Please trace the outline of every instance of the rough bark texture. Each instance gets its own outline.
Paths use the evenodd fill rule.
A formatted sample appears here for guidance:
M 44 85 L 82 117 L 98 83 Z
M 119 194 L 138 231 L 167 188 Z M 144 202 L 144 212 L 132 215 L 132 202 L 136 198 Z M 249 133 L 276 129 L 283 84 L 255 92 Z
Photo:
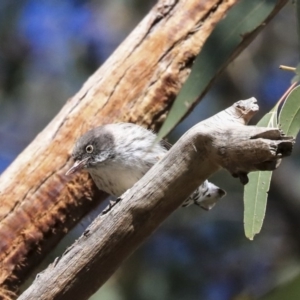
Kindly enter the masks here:
M 278 1 L 273 10 L 263 22 L 256 28 L 252 31 L 247 32 L 247 34 L 243 35 L 240 43 L 231 54 L 224 64 L 223 64 L 215 75 L 206 87 L 204 91 L 199 95 L 197 99 L 191 107 L 190 111 L 192 110 L 197 103 L 201 100 L 211 87 L 214 82 L 218 77 L 224 70 L 228 65 L 231 62 L 252 42 L 255 38 L 265 27 L 277 14 L 288 2 L 288 0 L 281 0 L 279 1 Z
M 92 182 L 83 174 L 76 176 L 71 182 L 64 174 L 69 166 L 70 154 L 75 139 L 88 129 L 99 124 L 119 121 L 134 122 L 152 128 L 158 126 L 163 120 L 175 97 L 189 73 L 194 59 L 214 27 L 237 0 L 166 0 L 160 1 L 100 69 L 87 81 L 79 92 L 69 101 L 52 121 L 2 175 L 0 181 L 0 285 L 18 283 L 23 280 L 29 270 L 75 223 L 81 217 L 91 208 L 100 197 Z
M 282 157 L 290 155 L 294 142 L 292 138 L 284 137 L 279 129 L 273 128 L 263 128 L 245 125 L 252 116 L 258 109 L 255 98 L 238 102 L 224 111 L 198 124 L 188 131 L 172 148 L 163 159 L 154 166 L 147 174 L 122 196 L 122 200 L 106 214 L 98 217 L 84 233 L 81 238 L 70 247 L 61 258 L 57 260 L 44 271 L 38 275 L 32 286 L 20 296 L 18 300 L 86 299 L 102 285 L 128 256 L 181 204 L 203 181 L 220 168 L 225 168 L 232 174 L 239 177 L 243 182 L 249 171 L 262 170 L 272 170 L 277 167 Z
M 4 287 L 11 289 L 22 282 L 28 273 L 80 218 L 105 198 L 104 194 L 99 192 L 86 174 L 78 175 L 70 181 L 64 175 L 74 140 L 86 130 L 96 125 L 118 121 L 135 122 L 147 127 L 158 128 L 163 120 L 182 84 L 188 75 L 195 56 L 200 52 L 202 46 L 214 27 L 224 16 L 228 10 L 238 0 L 200 0 L 165 0 L 160 1 L 111 57 L 85 84 L 82 88 L 64 107 L 47 127 L 16 160 L 0 178 L 0 296 Z M 288 0 L 278 0 L 278 4 L 268 19 L 252 33 L 247 34 L 233 56 L 240 52 Z M 230 63 L 230 58 L 224 66 Z

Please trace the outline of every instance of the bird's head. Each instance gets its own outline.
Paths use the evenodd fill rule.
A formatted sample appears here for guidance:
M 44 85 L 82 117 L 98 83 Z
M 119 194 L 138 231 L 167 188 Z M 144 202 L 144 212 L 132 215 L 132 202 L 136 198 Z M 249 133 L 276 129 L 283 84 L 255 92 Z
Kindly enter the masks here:
M 103 126 L 99 126 L 87 132 L 83 135 L 76 141 L 75 146 L 73 150 L 72 155 L 74 162 L 73 166 L 67 171 L 66 175 L 71 174 L 83 169 L 88 169 L 96 168 L 110 159 L 114 159 L 114 139 L 112 134 Z

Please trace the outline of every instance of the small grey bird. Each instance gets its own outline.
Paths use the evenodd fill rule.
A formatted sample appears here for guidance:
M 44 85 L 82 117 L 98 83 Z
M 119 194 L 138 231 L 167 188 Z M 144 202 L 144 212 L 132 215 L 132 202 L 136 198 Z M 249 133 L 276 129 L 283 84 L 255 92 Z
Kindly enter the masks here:
M 85 133 L 76 141 L 72 155 L 74 160 L 74 164 L 68 171 L 66 175 L 74 173 L 80 170 L 85 169 L 89 172 L 98 188 L 114 196 L 119 197 L 130 188 L 158 161 L 162 158 L 171 147 L 169 143 L 163 140 L 156 143 L 156 134 L 138 125 L 127 123 L 115 123 L 97 127 Z M 192 204 L 196 204 L 207 210 L 211 209 L 219 199 L 225 196 L 226 192 L 207 180 L 192 193 L 192 195 L 183 202 L 182 206 L 186 207 Z

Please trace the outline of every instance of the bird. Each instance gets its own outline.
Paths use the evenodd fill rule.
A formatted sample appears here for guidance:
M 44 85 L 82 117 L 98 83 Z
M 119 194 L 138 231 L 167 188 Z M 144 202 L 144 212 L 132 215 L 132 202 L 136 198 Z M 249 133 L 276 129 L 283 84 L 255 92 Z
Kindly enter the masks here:
M 119 197 L 128 190 L 140 179 L 146 174 L 149 169 L 165 155 L 172 146 L 171 144 L 164 140 L 157 141 L 157 136 L 154 132 L 136 124 L 130 123 L 114 123 L 98 126 L 88 131 L 76 140 L 72 153 L 74 163 L 71 168 L 67 171 L 66 176 L 82 170 L 87 170 L 98 188 L 99 189 L 115 197 Z M 210 210 L 216 203 L 220 199 L 226 195 L 225 191 L 207 180 L 205 180 L 188 198 L 183 201 L 182 208 L 195 204 L 206 210 Z

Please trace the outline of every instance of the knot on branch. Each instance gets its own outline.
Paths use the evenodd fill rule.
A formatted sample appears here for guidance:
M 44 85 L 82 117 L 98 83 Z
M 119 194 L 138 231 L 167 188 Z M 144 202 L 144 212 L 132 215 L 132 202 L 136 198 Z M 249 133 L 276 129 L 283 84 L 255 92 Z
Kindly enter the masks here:
M 259 109 L 259 107 L 257 103 L 257 99 L 253 97 L 245 100 L 241 100 L 235 103 L 232 107 L 235 111 L 235 113 L 234 113 L 237 117 L 242 119 L 244 120 L 244 124 L 248 124 L 248 123 L 250 120 L 256 113 Z
M 240 100 L 224 111 L 217 114 L 209 119 L 197 124 L 191 134 L 198 134 L 197 141 L 197 151 L 208 158 L 210 162 L 229 171 L 234 177 L 238 177 L 243 184 L 248 184 L 248 173 L 254 171 L 268 171 L 276 169 L 279 165 L 282 158 L 291 154 L 295 142 L 294 138 L 285 136 L 279 128 L 271 128 L 251 126 L 245 126 L 254 114 L 258 111 L 259 107 L 256 98 L 252 98 L 245 100 Z
M 291 155 L 295 141 L 293 137 L 286 137 L 280 129 L 274 128 L 267 128 L 247 126 L 240 126 L 235 128 L 235 133 L 230 132 L 233 129 L 227 129 L 225 136 L 229 137 L 225 143 L 217 150 L 218 156 L 217 160 L 220 166 L 226 169 L 231 173 L 233 177 L 239 177 L 242 184 L 248 184 L 248 173 L 254 171 L 270 171 L 276 169 L 280 164 L 282 158 Z

